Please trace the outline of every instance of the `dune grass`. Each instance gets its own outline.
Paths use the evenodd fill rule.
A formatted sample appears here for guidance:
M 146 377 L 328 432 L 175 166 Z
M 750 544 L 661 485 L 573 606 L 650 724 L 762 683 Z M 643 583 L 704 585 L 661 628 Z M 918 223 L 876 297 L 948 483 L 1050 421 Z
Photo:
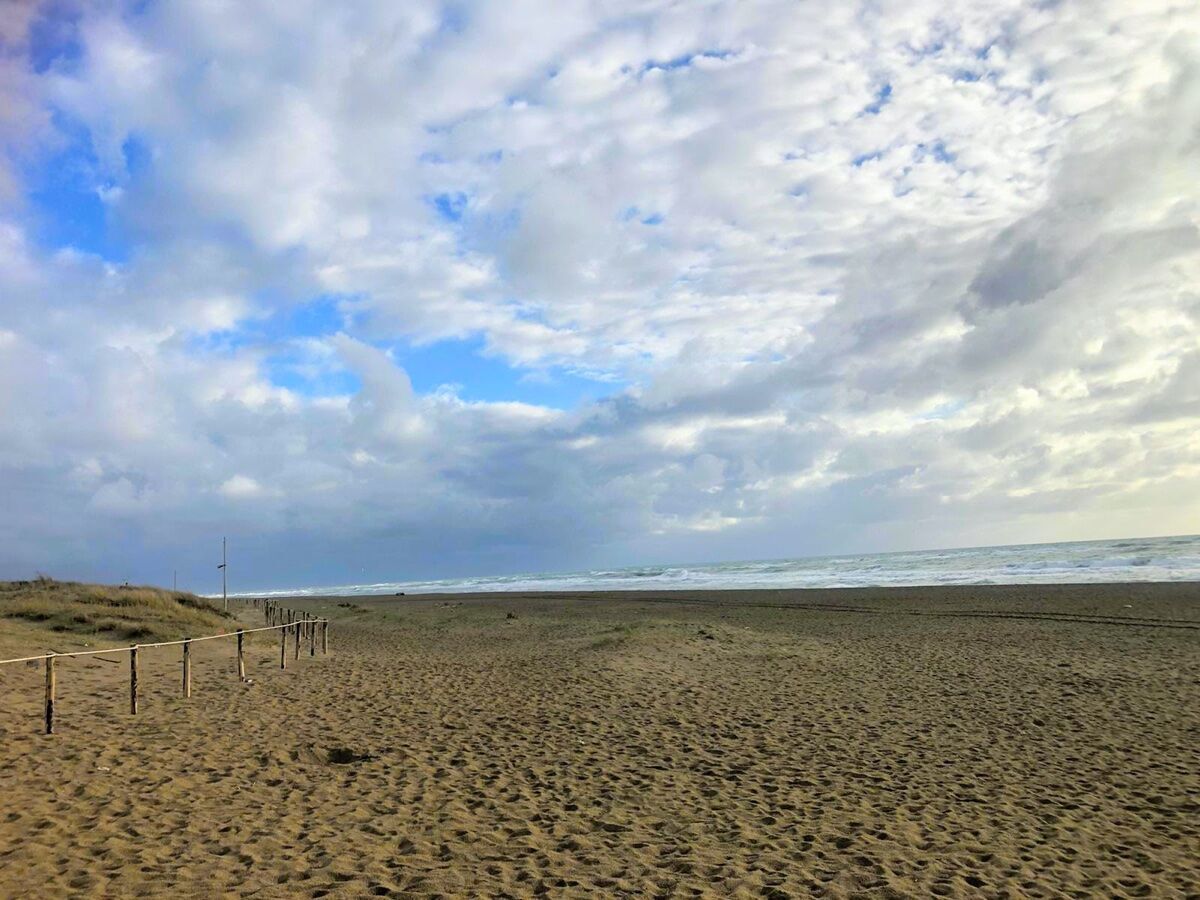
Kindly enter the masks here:
M 35 623 L 53 632 L 82 634 L 115 641 L 139 641 L 148 642 L 217 633 L 228 630 L 234 619 L 208 601 L 190 593 L 145 586 L 113 586 L 56 581 L 45 577 L 32 581 L 0 582 L 0 616 Z

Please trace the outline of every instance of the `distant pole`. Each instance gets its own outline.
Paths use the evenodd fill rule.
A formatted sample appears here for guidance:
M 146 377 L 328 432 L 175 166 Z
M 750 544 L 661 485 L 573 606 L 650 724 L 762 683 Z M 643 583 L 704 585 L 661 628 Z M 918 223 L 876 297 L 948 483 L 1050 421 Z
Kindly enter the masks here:
M 222 563 L 219 567 L 222 573 L 222 583 L 224 610 L 228 612 L 227 582 L 226 537 L 222 538 Z

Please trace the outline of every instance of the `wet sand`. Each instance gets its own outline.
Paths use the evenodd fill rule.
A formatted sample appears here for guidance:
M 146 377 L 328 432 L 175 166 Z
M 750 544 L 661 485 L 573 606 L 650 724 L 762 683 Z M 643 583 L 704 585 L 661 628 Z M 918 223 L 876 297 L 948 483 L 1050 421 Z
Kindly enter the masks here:
M 447 596 L 302 600 L 292 605 L 331 616 L 331 656 L 303 657 L 281 673 L 274 641 L 250 642 L 250 684 L 238 684 L 226 641 L 196 645 L 193 698 L 178 698 L 178 647 L 150 652 L 142 661 L 143 709 L 135 719 L 127 711 L 126 663 L 62 661 L 59 668 L 59 734 L 39 734 L 42 672 L 22 666 L 0 668 L 0 896 L 345 897 L 380 896 L 917 897 L 1200 897 L 1200 584 L 859 590 Z M 0 657 L 45 646 L 33 627 L 0 621 Z

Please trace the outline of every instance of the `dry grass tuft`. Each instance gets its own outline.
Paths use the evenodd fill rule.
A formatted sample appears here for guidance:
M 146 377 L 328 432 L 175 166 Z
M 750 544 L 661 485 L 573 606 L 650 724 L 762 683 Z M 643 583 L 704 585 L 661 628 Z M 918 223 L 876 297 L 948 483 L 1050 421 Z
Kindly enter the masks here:
M 143 586 L 111 586 L 57 581 L 43 576 L 33 581 L 0 582 L 0 616 L 37 623 L 52 631 L 93 635 L 118 641 L 156 641 L 228 631 L 233 618 L 205 600 L 193 594 Z

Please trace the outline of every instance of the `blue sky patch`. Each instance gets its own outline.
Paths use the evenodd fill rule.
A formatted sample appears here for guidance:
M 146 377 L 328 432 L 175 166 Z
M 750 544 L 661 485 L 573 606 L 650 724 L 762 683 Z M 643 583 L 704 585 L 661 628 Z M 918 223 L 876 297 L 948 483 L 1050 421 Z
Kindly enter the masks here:
M 642 75 L 654 70 L 671 71 L 689 67 L 696 61 L 700 59 L 712 59 L 723 60 L 734 56 L 734 51 L 717 48 L 698 52 L 682 54 L 673 58 L 665 60 L 647 60 L 641 67 L 637 74 Z
M 465 31 L 469 23 L 469 18 L 465 6 L 458 4 L 447 4 L 443 7 L 441 20 L 439 24 L 439 32 L 458 35 Z
M 346 314 L 340 309 L 343 298 L 327 294 L 305 305 L 286 311 L 279 322 L 277 336 L 304 337 L 318 337 L 332 334 L 345 330 L 348 324 Z
M 440 218 L 450 222 L 457 222 L 461 221 L 469 205 L 469 196 L 464 192 L 446 192 L 438 194 L 429 199 Z
M 914 159 L 919 162 L 927 157 L 931 157 L 938 162 L 949 164 L 954 162 L 956 158 L 955 154 L 948 150 L 945 145 L 940 139 L 930 143 L 921 143 L 917 145 L 914 151 Z
M 152 152 L 149 146 L 137 135 L 129 135 L 123 143 L 121 148 L 126 171 L 130 178 L 134 178 L 144 173 L 150 168 L 152 161 Z
M 647 213 L 636 206 L 628 206 L 622 210 L 618 217 L 620 221 L 627 222 L 637 219 L 642 225 L 653 226 L 661 225 L 665 218 L 663 214 L 657 212 Z
M 583 402 L 605 396 L 619 389 L 619 385 L 596 380 L 557 367 L 534 370 L 511 366 L 499 357 L 488 355 L 483 337 L 452 339 L 419 346 L 406 342 L 391 345 L 392 358 L 406 370 L 416 391 L 425 394 L 450 385 L 463 400 L 478 402 L 517 401 L 567 410 Z
M 864 108 L 864 113 L 874 115 L 879 113 L 885 105 L 889 102 L 893 92 L 892 84 L 888 83 L 884 83 L 877 91 L 871 104 Z
M 58 133 L 66 142 L 60 151 L 24 172 L 24 179 L 33 212 L 31 234 L 38 245 L 52 251 L 69 247 L 99 256 L 111 262 L 123 262 L 129 257 L 129 248 L 113 227 L 110 212 L 100 196 L 100 189 L 115 186 L 100 178 L 98 161 L 93 151 L 90 133 L 85 127 L 57 114 L 54 121 Z

